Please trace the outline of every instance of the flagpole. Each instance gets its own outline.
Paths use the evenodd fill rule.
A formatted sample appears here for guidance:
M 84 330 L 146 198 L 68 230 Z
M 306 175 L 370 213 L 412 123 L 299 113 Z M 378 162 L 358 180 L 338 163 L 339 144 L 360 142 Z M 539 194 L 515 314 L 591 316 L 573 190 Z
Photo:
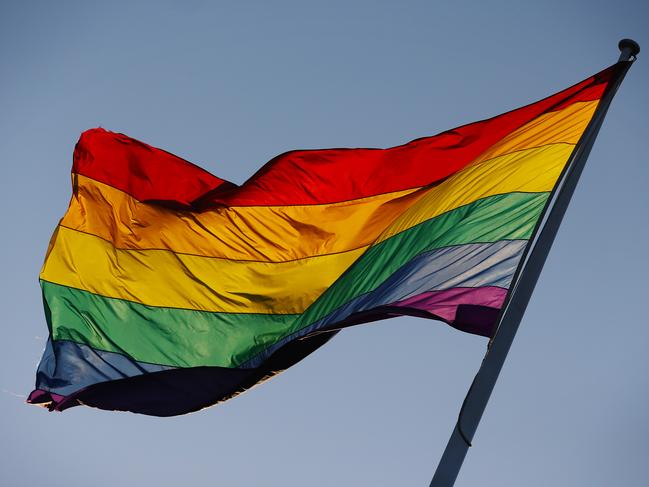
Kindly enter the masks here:
M 624 39 L 617 44 L 621 52 L 618 62 L 625 62 L 618 75 L 607 88 L 592 119 L 580 140 L 575 147 L 549 207 L 546 218 L 540 221 L 519 269 L 512 282 L 512 289 L 504 306 L 496 332 L 490 341 L 486 354 L 462 405 L 457 422 L 429 487 L 452 487 L 454 484 L 512 343 L 551 246 L 589 154 L 611 102 L 627 71 L 639 52 L 639 46 L 634 40 Z

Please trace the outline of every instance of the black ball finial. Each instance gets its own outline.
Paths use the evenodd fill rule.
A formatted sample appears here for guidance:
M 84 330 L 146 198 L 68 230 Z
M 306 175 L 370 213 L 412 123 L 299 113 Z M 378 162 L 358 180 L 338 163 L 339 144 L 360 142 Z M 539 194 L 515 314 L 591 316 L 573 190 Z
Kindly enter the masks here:
M 639 52 L 640 52 L 640 48 L 639 44 L 635 41 L 631 39 L 623 39 L 619 41 L 618 46 L 621 52 L 623 53 L 626 51 L 628 52 L 628 56 L 631 57 L 631 56 L 636 57 Z

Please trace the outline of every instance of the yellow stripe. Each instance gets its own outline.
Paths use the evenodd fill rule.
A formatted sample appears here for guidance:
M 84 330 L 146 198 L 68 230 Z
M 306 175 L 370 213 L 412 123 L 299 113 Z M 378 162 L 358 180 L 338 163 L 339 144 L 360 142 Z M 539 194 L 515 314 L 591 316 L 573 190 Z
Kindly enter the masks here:
M 208 311 L 285 314 L 301 312 L 310 304 L 350 265 L 360 256 L 365 249 L 280 263 L 254 262 L 240 262 L 174 253 L 162 250 L 120 250 L 98 237 L 59 227 L 54 237 L 55 241 L 41 275 L 44 280 L 88 291 L 105 296 L 119 298 L 155 306 L 194 309 Z
M 60 227 L 40 277 L 48 281 L 85 290 L 106 296 L 125 299 L 149 305 L 175 307 L 213 311 L 253 313 L 298 313 L 303 311 L 343 272 L 364 252 L 365 248 L 281 263 L 233 261 L 175 253 L 163 250 L 118 250 L 101 238 Z M 401 216 L 380 237 L 380 241 L 437 215 L 487 196 L 518 191 L 542 192 L 551 190 L 572 148 L 565 143 L 506 155 L 469 167 L 435 187 L 425 190 L 420 200 Z M 341 227 L 343 233 L 348 229 Z
M 436 216 L 488 196 L 513 192 L 534 192 L 551 191 L 574 147 L 568 144 L 555 144 L 542 147 L 515 152 L 480 163 L 471 165 L 452 176 L 430 191 L 392 223 L 377 239 L 376 243 L 383 241 L 405 230 Z

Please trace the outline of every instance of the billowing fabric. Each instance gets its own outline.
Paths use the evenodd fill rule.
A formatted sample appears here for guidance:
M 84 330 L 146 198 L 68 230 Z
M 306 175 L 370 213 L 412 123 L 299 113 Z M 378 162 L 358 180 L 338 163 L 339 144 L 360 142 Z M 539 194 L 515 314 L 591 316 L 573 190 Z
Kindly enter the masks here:
M 50 337 L 37 373 L 36 389 L 27 400 L 59 411 L 79 404 L 163 416 L 187 413 L 218 403 L 289 367 L 325 343 L 342 327 L 399 315 L 412 315 L 436 319 L 466 332 L 490 337 L 529 241 L 574 148 L 589 123 L 607 86 L 619 70 L 618 64 L 559 93 L 508 113 L 388 149 L 340 149 L 291 151 L 271 160 L 241 186 L 227 182 L 180 158 L 120 134 L 97 128 L 83 133 L 75 149 L 72 176 L 73 195 L 69 207 L 53 235 L 40 277 Z

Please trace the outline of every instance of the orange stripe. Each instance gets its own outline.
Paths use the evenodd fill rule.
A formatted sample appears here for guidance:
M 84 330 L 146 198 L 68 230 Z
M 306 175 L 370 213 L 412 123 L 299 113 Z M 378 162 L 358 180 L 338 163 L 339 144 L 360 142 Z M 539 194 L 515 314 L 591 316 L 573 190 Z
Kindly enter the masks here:
M 513 132 L 496 143 L 477 158 L 475 162 L 480 162 L 504 155 L 534 147 L 558 143 L 576 144 L 591 119 L 600 100 L 584 102 L 577 102 L 562 109 L 544 114 Z
M 61 222 L 62 226 L 100 237 L 119 249 L 167 249 L 179 253 L 238 260 L 273 262 L 293 260 L 317 255 L 337 253 L 369 245 L 392 221 L 423 196 L 423 191 L 412 189 L 340 203 L 322 205 L 216 208 L 203 213 L 173 210 L 158 205 L 140 202 L 123 192 L 83 176 L 74 175 L 77 191 L 66 214 Z

